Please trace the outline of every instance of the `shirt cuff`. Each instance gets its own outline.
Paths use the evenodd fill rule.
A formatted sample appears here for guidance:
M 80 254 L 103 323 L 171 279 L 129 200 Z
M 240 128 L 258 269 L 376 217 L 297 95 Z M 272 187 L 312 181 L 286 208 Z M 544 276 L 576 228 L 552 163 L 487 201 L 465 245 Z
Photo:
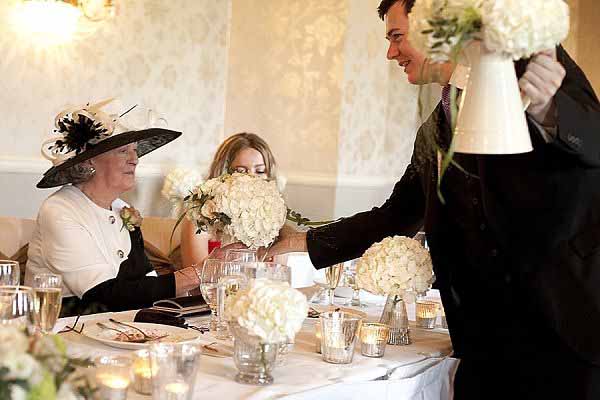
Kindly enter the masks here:
M 529 119 L 537 129 L 539 133 L 542 137 L 546 143 L 550 143 L 554 141 L 557 135 L 558 130 L 557 126 L 544 126 L 537 122 L 534 118 L 530 117 Z

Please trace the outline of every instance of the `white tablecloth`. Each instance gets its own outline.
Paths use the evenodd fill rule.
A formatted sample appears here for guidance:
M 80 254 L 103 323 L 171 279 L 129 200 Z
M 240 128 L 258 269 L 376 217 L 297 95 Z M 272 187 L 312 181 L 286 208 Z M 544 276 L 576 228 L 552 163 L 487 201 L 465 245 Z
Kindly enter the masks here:
M 414 344 L 407 346 L 387 346 L 384 358 L 368 358 L 361 355 L 358 341 L 353 363 L 348 365 L 327 364 L 315 350 L 314 324 L 317 320 L 307 319 L 296 338 L 294 349 L 288 356 L 284 365 L 276 367 L 273 374 L 276 383 L 265 387 L 244 385 L 234 382 L 236 368 L 231 358 L 202 357 L 195 399 L 302 399 L 326 398 L 331 399 L 359 399 L 369 397 L 375 399 L 449 399 L 452 379 L 458 361 L 447 357 L 451 351 L 451 344 L 447 332 L 441 329 L 431 331 L 414 328 L 410 332 Z M 110 354 L 126 354 L 130 351 L 109 347 L 77 333 L 71 332 L 60 334 L 67 341 L 69 355 L 76 357 L 93 357 Z M 132 321 L 135 312 L 99 314 L 83 317 L 79 321 L 90 324 L 92 320 L 113 318 L 123 321 Z M 368 309 L 369 319 L 376 319 L 381 311 L 380 306 Z M 65 318 L 57 322 L 56 331 L 73 322 L 74 318 Z M 204 334 L 198 340 L 204 344 L 216 341 L 210 334 Z M 130 390 L 128 399 L 151 399 Z M 222 344 L 232 346 L 230 342 Z M 189 322 L 197 323 L 197 319 Z

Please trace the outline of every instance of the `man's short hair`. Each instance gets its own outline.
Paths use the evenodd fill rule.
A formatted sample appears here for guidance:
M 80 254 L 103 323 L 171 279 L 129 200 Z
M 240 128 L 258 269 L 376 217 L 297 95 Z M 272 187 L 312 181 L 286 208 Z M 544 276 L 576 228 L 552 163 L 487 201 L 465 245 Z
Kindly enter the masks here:
M 378 8 L 378 13 L 380 17 L 383 21 L 385 16 L 389 10 L 395 3 L 399 2 L 403 3 L 405 10 L 407 14 L 411 11 L 415 3 L 415 0 L 382 0 Z

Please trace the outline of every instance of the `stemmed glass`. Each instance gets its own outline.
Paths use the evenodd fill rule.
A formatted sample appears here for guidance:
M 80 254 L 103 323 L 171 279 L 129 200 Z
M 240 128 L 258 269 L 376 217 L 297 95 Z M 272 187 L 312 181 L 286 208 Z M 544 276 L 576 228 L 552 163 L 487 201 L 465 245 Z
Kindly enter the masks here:
M 42 333 L 50 333 L 52 330 L 59 316 L 61 308 L 62 276 L 49 273 L 40 273 L 33 276 L 34 307 L 37 317 L 37 323 Z
M 361 303 L 360 296 L 360 289 L 358 286 L 356 279 L 356 260 L 352 260 L 346 264 L 346 267 L 344 271 L 345 281 L 349 287 L 353 290 L 352 298 L 347 301 L 346 305 L 362 308 L 363 307 L 367 307 L 366 305 Z
M 235 265 L 229 262 L 218 259 L 207 259 L 204 263 L 202 270 L 199 274 L 200 286 L 201 293 L 211 310 L 210 329 L 212 331 L 216 330 L 218 319 L 217 287 L 218 287 L 219 280 L 222 276 L 229 275 L 235 271 Z
M 0 324 L 11 325 L 21 328 L 31 328 L 35 323 L 33 292 L 30 287 L 22 286 L 10 286 L 0 286 Z
M 234 262 L 254 262 L 258 261 L 257 256 L 256 250 L 248 249 L 227 249 L 225 256 L 225 261 Z
M 20 270 L 18 261 L 8 260 L 0 260 L 0 285 L 8 285 L 15 286 L 19 285 L 20 281 Z
M 329 304 L 330 306 L 334 305 L 334 292 L 338 285 L 343 272 L 344 264 L 340 263 L 327 268 L 325 271 L 325 275 L 328 292 Z

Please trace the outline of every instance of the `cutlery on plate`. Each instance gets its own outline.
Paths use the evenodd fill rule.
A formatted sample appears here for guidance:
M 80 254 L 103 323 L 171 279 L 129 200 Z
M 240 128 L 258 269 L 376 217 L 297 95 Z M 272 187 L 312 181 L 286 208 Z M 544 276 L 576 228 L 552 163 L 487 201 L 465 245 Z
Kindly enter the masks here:
M 161 336 L 157 337 L 148 335 L 147 333 L 140 329 L 132 325 L 119 321 L 116 320 L 112 318 L 108 318 L 110 319 L 108 320 L 114 324 L 122 326 L 133 329 L 137 331 L 143 335 L 144 339 L 148 341 L 155 340 L 169 336 L 168 335 L 168 334 Z
M 150 339 L 143 338 L 137 339 L 130 334 L 126 332 L 106 325 L 106 324 L 97 321 L 96 325 L 101 328 L 106 330 L 110 330 L 118 332 L 123 335 L 127 338 L 127 342 L 132 343 L 146 343 L 151 341 L 155 341 L 166 337 L 170 335 L 167 335 L 169 334 L 156 337 L 148 336 Z

